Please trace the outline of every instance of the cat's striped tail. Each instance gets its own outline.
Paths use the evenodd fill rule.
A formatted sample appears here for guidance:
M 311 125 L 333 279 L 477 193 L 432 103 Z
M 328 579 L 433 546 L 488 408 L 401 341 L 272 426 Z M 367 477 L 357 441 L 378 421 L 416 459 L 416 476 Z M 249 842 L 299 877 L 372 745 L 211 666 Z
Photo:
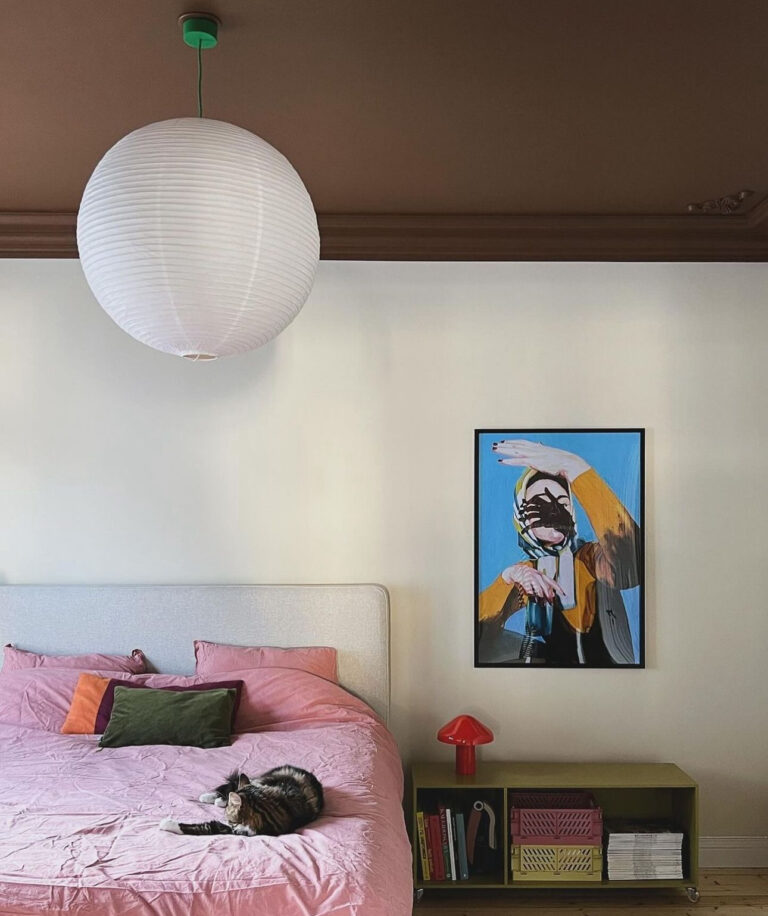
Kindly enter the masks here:
M 159 824 L 160 829 L 173 833 L 187 835 L 205 835 L 232 834 L 233 830 L 228 824 L 215 820 L 194 824 L 180 823 L 170 818 L 165 818 Z

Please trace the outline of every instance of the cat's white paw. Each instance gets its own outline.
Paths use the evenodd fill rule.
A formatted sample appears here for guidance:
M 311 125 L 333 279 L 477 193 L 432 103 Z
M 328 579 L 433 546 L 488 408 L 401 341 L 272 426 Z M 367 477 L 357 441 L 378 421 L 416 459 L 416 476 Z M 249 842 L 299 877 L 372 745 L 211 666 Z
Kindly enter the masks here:
M 227 802 L 224 798 L 217 797 L 215 801 L 215 805 L 222 808 L 226 808 L 227 806 Z
M 199 802 L 206 804 L 216 804 L 218 800 L 220 800 L 218 795 L 214 792 L 204 792 L 199 797 Z
M 182 832 L 178 822 L 170 818 L 164 818 L 159 825 L 159 829 L 169 832 L 181 835 Z

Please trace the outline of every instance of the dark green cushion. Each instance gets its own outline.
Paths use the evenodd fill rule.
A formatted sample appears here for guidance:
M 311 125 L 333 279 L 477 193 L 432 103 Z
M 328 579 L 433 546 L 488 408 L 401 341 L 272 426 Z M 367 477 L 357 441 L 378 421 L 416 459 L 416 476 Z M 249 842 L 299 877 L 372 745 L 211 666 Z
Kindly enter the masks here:
M 99 743 L 99 747 L 115 747 L 158 744 L 191 746 L 203 748 L 211 748 L 230 745 L 230 735 L 232 711 L 236 693 L 235 689 L 216 689 L 201 691 L 180 692 L 155 688 L 128 688 L 117 686 L 114 692 L 114 704 L 107 727 Z

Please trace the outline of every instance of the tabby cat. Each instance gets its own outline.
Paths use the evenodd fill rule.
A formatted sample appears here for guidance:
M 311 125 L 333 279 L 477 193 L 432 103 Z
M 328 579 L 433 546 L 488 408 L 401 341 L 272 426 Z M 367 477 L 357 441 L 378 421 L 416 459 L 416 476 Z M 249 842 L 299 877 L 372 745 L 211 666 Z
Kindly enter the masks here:
M 179 823 L 169 818 L 162 820 L 159 828 L 173 833 L 195 835 L 232 834 L 249 836 L 262 835 L 276 836 L 294 831 L 314 820 L 321 813 L 324 802 L 322 785 L 312 773 L 288 764 L 270 770 L 253 780 L 238 771 L 233 772 L 224 783 L 211 792 L 204 793 L 198 798 L 202 802 L 226 808 L 227 822 L 215 820 L 195 824 Z

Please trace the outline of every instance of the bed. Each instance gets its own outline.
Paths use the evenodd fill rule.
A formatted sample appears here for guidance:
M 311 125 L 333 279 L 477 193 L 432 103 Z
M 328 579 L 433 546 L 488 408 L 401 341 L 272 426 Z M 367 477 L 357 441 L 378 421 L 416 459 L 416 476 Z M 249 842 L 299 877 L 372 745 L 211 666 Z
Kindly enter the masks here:
M 46 913 L 204 916 L 401 916 L 410 913 L 412 900 L 410 850 L 402 816 L 402 770 L 396 746 L 385 725 L 389 713 L 388 606 L 386 591 L 378 586 L 46 587 L 0 587 L 0 638 L 39 651 L 74 652 L 143 649 L 154 667 L 170 676 L 193 673 L 192 639 L 247 645 L 334 645 L 339 652 L 339 685 L 305 671 L 269 668 L 245 674 L 243 723 L 230 747 L 207 749 L 154 746 L 98 750 L 98 735 L 60 735 L 56 729 L 65 699 L 61 680 L 40 668 L 33 689 L 22 679 L 0 674 L 0 914 Z M 183 821 L 209 820 L 217 811 L 196 801 L 200 793 L 215 786 L 233 767 L 255 774 L 287 761 L 314 771 L 326 788 L 326 806 L 321 818 L 296 833 L 281 837 L 180 836 L 157 829 L 163 816 Z M 165 685 L 161 675 L 150 675 L 151 686 Z

